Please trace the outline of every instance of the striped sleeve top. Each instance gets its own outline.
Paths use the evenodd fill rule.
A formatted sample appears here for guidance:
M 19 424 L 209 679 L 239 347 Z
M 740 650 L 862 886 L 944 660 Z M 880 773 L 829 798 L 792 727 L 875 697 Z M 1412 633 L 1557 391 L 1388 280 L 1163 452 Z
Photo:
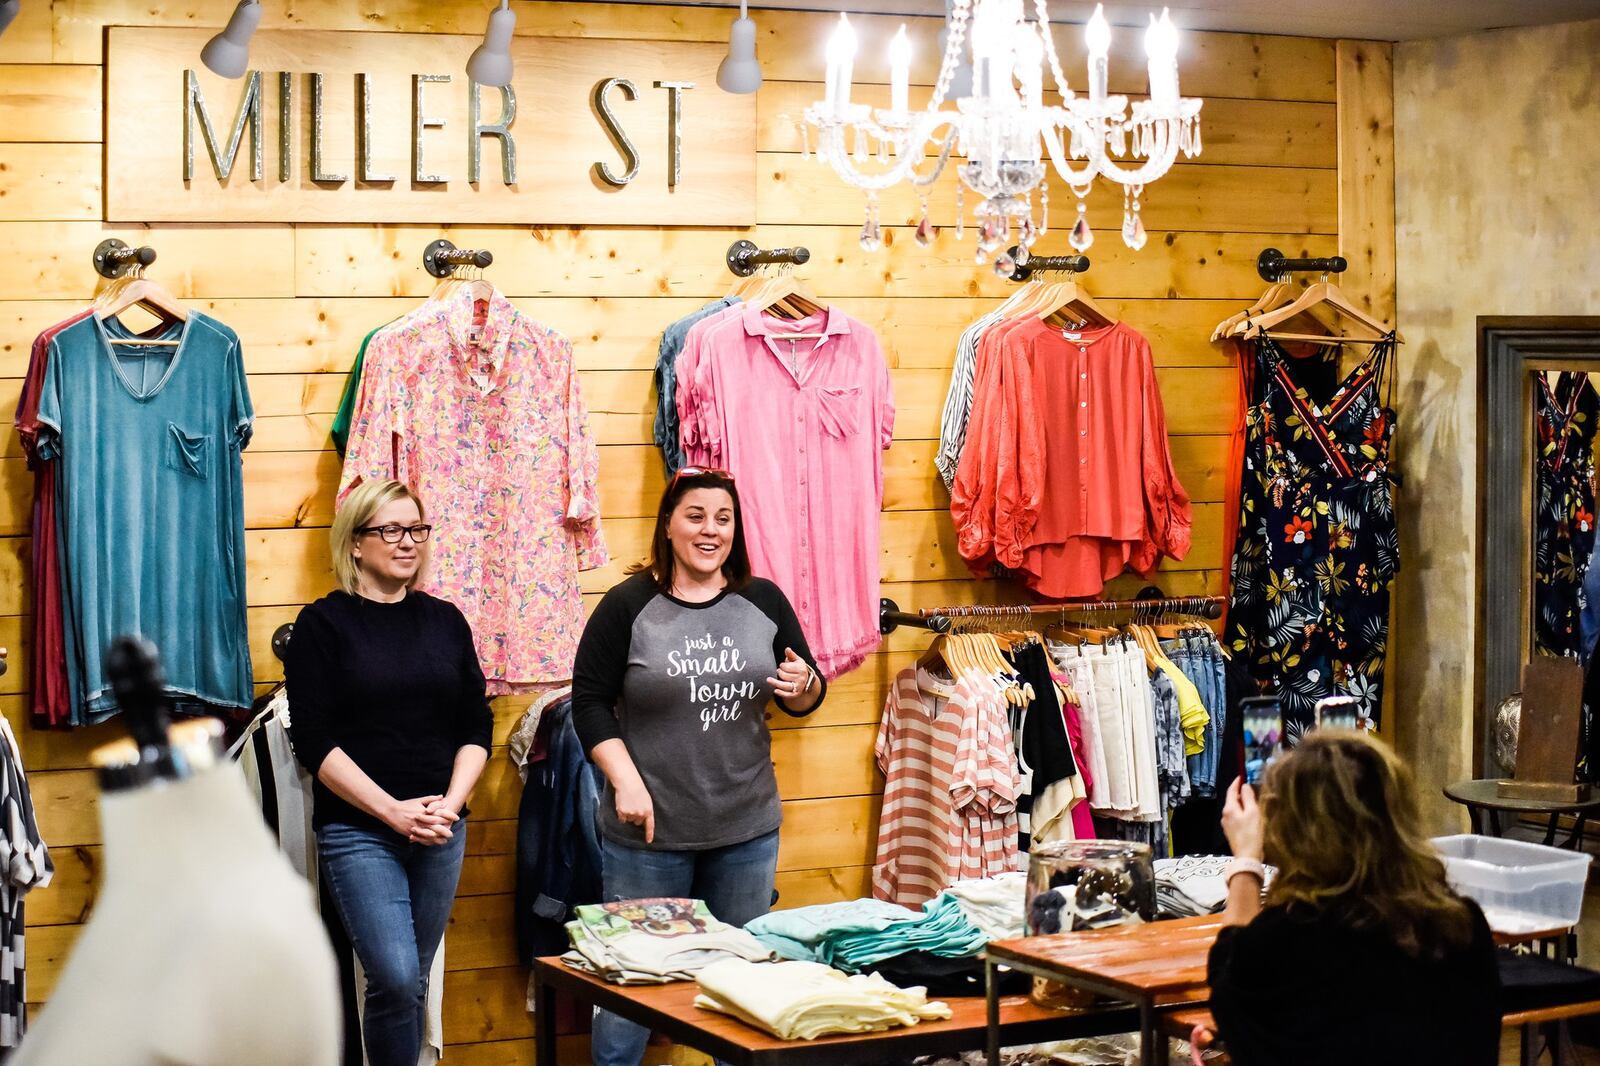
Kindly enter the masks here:
M 940 441 L 934 463 L 948 490 L 953 485 L 964 446 L 973 399 L 978 343 L 985 331 L 1001 319 L 1000 312 L 991 312 L 964 330 L 959 339 L 954 367 L 941 418 Z

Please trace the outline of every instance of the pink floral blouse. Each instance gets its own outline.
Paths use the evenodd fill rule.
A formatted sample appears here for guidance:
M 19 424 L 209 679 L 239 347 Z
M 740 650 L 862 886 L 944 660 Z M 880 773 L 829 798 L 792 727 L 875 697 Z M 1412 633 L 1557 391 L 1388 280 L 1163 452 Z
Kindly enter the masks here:
M 488 301 L 475 301 L 466 288 L 376 334 L 370 342 L 339 487 L 340 501 L 363 478 L 397 479 L 418 492 L 434 530 L 431 565 L 418 587 L 456 603 L 471 624 L 483 670 L 493 694 L 569 677 L 584 616 L 578 573 L 608 562 L 599 516 L 598 460 L 567 339 L 528 317 L 497 291 Z
M 740 493 L 747 544 L 754 573 L 772 579 L 790 599 L 823 674 L 832 679 L 860 664 L 881 641 L 877 620 L 880 564 L 879 527 L 883 488 L 883 453 L 893 437 L 894 405 L 886 361 L 874 332 L 836 309 L 788 323 L 765 314 L 755 305 L 739 304 L 694 324 L 677 363 L 680 433 L 688 463 L 724 468 L 734 475 Z M 822 334 L 810 338 L 787 340 L 788 333 Z

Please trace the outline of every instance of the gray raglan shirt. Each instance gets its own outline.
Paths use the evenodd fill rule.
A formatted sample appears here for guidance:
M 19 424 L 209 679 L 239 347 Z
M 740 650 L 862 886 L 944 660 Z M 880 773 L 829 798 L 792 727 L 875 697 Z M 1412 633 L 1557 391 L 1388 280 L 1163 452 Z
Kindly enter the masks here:
M 622 738 L 651 796 L 655 815 L 655 841 L 646 846 L 642 827 L 623 823 L 616 817 L 614 792 L 607 782 L 597 815 L 605 838 L 630 847 L 669 850 L 701 850 L 745 842 L 777 829 L 782 818 L 765 711 L 772 694 L 767 682 L 789 648 L 816 670 L 815 662 L 792 607 L 778 586 L 764 579 L 753 579 L 742 589 L 696 605 L 660 592 L 648 574 L 641 572 L 611 589 L 598 605 L 581 638 L 575 662 L 572 700 L 574 724 L 585 751 L 610 738 Z

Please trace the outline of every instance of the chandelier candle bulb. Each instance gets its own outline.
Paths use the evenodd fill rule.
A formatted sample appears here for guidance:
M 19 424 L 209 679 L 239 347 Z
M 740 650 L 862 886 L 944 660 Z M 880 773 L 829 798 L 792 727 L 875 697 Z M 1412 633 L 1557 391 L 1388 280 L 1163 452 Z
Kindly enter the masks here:
M 902 23 L 889 46 L 889 54 L 891 69 L 891 112 L 896 115 L 903 115 L 909 112 L 908 102 L 911 55 L 911 45 L 906 32 L 906 26 Z
M 853 62 L 857 48 L 856 36 L 846 14 L 841 12 L 840 22 L 830 39 L 827 56 L 833 91 L 832 108 L 834 115 L 842 117 L 849 107 L 852 84 Z
M 1108 56 L 1111 37 L 1110 27 L 1103 13 L 1103 5 L 1097 4 L 1095 11 L 1084 29 L 1088 52 L 1089 89 L 1092 101 L 1105 101 L 1108 85 Z
M 1025 107 L 1031 110 L 1042 108 L 1042 96 L 1043 74 L 1041 68 L 1043 57 L 1043 44 L 1030 25 L 1029 31 L 1021 37 L 1017 48 L 1018 76 L 1023 92 Z
M 1159 22 L 1152 13 L 1145 39 L 1146 49 L 1149 60 L 1149 89 L 1152 102 L 1158 104 L 1171 104 L 1179 99 L 1176 56 L 1178 47 L 1178 36 L 1176 28 L 1171 21 L 1169 11 L 1164 8 Z

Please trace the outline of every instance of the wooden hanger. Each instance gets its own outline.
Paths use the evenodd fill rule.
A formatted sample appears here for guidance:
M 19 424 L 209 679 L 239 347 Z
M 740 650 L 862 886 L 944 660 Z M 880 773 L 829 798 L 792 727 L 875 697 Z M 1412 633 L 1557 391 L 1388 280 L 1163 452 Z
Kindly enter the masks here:
M 810 293 L 791 272 L 785 272 L 774 277 L 769 286 L 760 292 L 757 304 L 763 313 L 778 312 L 791 319 L 800 320 L 826 311 L 826 305 Z M 820 332 L 784 333 L 784 339 L 819 338 L 826 335 Z
M 1323 281 L 1309 287 L 1293 302 L 1252 320 L 1243 333 L 1247 338 L 1266 334 L 1276 339 L 1300 340 L 1318 343 L 1376 343 L 1388 338 L 1392 333 L 1386 325 L 1363 312 L 1334 283 Z M 1274 326 L 1291 320 L 1315 309 L 1331 310 L 1363 329 L 1364 333 L 1336 335 L 1297 334 L 1270 332 Z M 1396 331 L 1393 335 L 1396 341 L 1403 341 Z
M 115 317 L 135 306 L 142 306 L 161 317 L 165 323 L 187 322 L 189 311 L 161 285 L 141 275 L 133 277 L 125 284 L 111 286 L 95 301 L 93 312 L 98 320 L 102 322 Z M 116 345 L 162 346 L 178 346 L 182 340 L 155 340 L 136 338 L 110 338 L 109 343 Z
M 1114 325 L 1116 320 L 1100 308 L 1088 293 L 1079 286 L 1070 274 L 1065 280 L 1055 283 L 1037 313 L 1040 318 L 1053 325 L 1065 326 L 1077 323 L 1100 326 Z M 1064 318 L 1066 312 L 1072 313 L 1073 318 L 1070 322 Z
M 1223 320 L 1215 327 L 1210 339 L 1214 342 L 1242 331 L 1245 322 L 1250 319 L 1276 309 L 1288 303 L 1294 296 L 1294 288 L 1289 282 L 1280 281 L 1273 284 L 1259 296 L 1253 305 L 1245 311 L 1236 312 Z

